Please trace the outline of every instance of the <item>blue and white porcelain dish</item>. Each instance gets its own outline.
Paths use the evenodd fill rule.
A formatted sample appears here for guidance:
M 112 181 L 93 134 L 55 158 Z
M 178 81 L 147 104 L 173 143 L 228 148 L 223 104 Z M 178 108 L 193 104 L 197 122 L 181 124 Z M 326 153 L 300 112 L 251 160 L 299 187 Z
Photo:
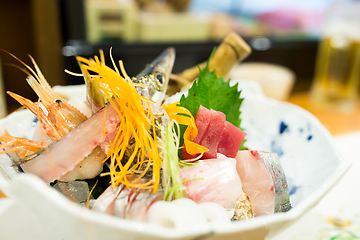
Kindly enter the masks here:
M 239 83 L 239 87 L 242 91 L 241 97 L 245 97 L 241 109 L 242 127 L 247 133 L 247 139 L 246 146 L 251 149 L 277 152 L 288 179 L 292 208 L 289 212 L 258 217 L 248 221 L 234 222 L 229 225 L 211 225 L 185 230 L 176 230 L 134 221 L 125 220 L 87 210 L 71 202 L 38 178 L 30 174 L 14 174 L 11 167 L 11 161 L 4 155 L 0 155 L 0 166 L 7 172 L 0 171 L 0 189 L 8 196 L 13 199 L 22 207 L 33 214 L 53 235 L 53 239 L 77 240 L 82 239 L 222 239 L 263 239 L 268 236 L 273 236 L 292 224 L 308 211 L 314 207 L 321 199 L 342 177 L 350 167 L 350 162 L 344 160 L 337 151 L 330 134 L 313 115 L 301 108 L 292 104 L 267 98 L 263 95 L 259 86 L 252 82 L 240 80 L 232 80 L 233 83 Z M 34 128 L 34 116 L 26 110 L 11 114 L 0 121 L 0 131 L 7 129 L 12 135 L 31 138 Z M 60 94 L 85 98 L 85 86 L 54 87 Z M 35 236 L 29 236 L 29 239 L 39 239 Z

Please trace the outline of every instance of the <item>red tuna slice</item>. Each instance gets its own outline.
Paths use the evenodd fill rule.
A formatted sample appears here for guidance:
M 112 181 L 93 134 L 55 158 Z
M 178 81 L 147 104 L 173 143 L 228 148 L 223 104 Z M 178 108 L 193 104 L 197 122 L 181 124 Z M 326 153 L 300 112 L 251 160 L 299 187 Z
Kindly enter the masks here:
M 243 190 L 249 197 L 255 217 L 263 215 L 271 214 L 275 212 L 286 212 L 291 208 L 286 178 L 278 157 L 276 153 L 271 153 L 259 151 L 252 151 L 246 150 L 237 152 L 236 159 L 237 163 L 236 167 L 242 183 Z
M 225 119 L 225 114 L 214 110 L 210 110 L 202 106 L 200 106 L 195 119 L 195 123 L 198 129 L 198 133 L 194 140 L 194 142 L 206 147 L 210 150 L 204 154 L 201 159 L 216 158 L 217 150 L 217 146 L 220 140 L 219 137 L 224 129 Z M 183 155 L 184 159 L 189 159 L 196 158 L 200 154 L 190 155 L 187 151 L 184 145 L 183 151 Z
M 192 155 L 187 152 L 186 149 L 185 145 L 184 144 L 182 151 L 183 155 L 183 159 L 186 160 L 190 159 L 194 159 L 200 155 L 201 154 L 196 154 Z M 195 162 L 195 161 L 196 160 L 192 161 Z
M 235 158 L 241 145 L 245 138 L 246 134 L 245 132 L 244 132 L 240 129 L 229 122 L 226 121 L 222 135 L 221 135 L 217 150 L 217 152 L 231 158 Z
M 211 113 L 210 123 L 206 132 L 203 137 L 203 138 L 199 144 L 209 149 L 209 151 L 205 152 L 201 158 L 201 159 L 205 159 L 216 158 L 217 156 L 217 151 L 218 145 L 220 141 L 220 137 L 223 133 L 226 120 L 226 117 L 224 113 L 210 109 Z
M 202 140 L 205 134 L 208 129 L 210 122 L 212 111 L 200 105 L 200 107 L 196 115 L 195 119 L 195 123 L 198 130 L 198 133 L 194 140 L 195 143 L 200 143 Z

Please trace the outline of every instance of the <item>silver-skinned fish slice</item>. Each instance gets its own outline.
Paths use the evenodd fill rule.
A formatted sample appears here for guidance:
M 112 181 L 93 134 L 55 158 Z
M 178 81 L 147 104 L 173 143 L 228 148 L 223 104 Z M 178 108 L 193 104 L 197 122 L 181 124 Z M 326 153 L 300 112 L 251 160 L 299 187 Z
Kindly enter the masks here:
M 281 165 L 278 155 L 275 153 L 263 152 L 259 151 L 258 153 L 260 157 L 264 162 L 269 172 L 270 173 L 275 184 L 274 193 L 275 191 L 275 212 L 286 212 L 290 210 L 291 208 L 289 193 L 288 186 L 285 173 Z
M 288 187 L 285 174 L 280 163 L 277 153 L 271 153 L 259 151 L 247 150 L 243 151 L 239 151 L 236 157 L 237 163 L 237 171 L 240 177 L 244 191 L 249 197 L 254 214 L 254 217 L 264 215 L 271 214 L 275 212 L 286 212 L 291 208 Z

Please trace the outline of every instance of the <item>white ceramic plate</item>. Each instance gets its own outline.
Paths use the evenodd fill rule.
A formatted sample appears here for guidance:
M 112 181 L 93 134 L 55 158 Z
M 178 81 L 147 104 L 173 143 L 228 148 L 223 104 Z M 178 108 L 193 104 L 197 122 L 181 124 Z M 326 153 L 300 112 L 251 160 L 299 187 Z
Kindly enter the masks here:
M 235 222 L 227 226 L 218 226 L 208 225 L 186 230 L 175 230 L 149 224 L 125 220 L 87 210 L 71 202 L 38 178 L 30 174 L 24 174 L 14 175 L 10 168 L 11 161 L 4 155 L 0 155 L 0 164 L 8 174 L 0 173 L 0 189 L 25 209 L 33 214 L 53 235 L 53 239 L 77 240 L 82 239 L 174 239 L 262 239 L 268 236 L 273 236 L 283 229 L 289 226 L 317 204 L 320 200 L 341 178 L 350 167 L 350 163 L 341 158 L 334 146 L 331 135 L 327 131 L 315 117 L 306 111 L 292 104 L 281 102 L 264 97 L 258 85 L 245 81 L 234 81 L 239 83 L 239 88 L 243 89 L 241 97 L 245 97 L 241 110 L 242 126 L 247 131 L 247 142 L 246 146 L 252 149 L 278 152 L 284 169 L 287 176 L 293 209 L 288 212 L 259 217 L 243 222 Z M 34 125 L 34 116 L 25 110 L 11 114 L 5 118 L 0 120 L 0 131 L 5 128 L 13 135 L 23 137 L 32 137 Z M 84 86 L 55 87 L 58 92 L 83 98 L 85 94 Z M 38 239 L 38 236 L 29 236 L 29 239 Z M 20 228 L 14 225 L 14 231 Z M 13 179 L 8 181 L 8 176 Z

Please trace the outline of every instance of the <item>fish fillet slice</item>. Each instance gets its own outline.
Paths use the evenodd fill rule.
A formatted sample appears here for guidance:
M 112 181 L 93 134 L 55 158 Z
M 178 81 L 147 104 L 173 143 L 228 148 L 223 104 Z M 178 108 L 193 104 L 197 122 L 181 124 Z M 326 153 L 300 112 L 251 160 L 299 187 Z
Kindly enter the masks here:
M 237 171 L 240 177 L 244 191 L 249 197 L 255 217 L 263 215 L 271 214 L 275 212 L 283 212 L 287 211 L 291 208 L 290 204 L 286 178 L 278 157 L 276 153 L 269 153 L 265 152 L 244 150 L 245 151 L 239 151 L 236 157 L 237 163 Z
M 183 180 L 189 180 L 184 183 L 186 187 L 186 191 L 192 200 L 198 203 L 207 202 L 215 202 L 227 209 L 231 209 L 235 208 L 236 199 L 243 194 L 242 185 L 238 174 L 236 171 L 236 163 L 235 159 L 229 158 L 221 154 L 217 154 L 217 158 L 213 159 L 200 160 L 196 165 L 182 168 L 180 171 Z
M 57 141 L 52 144 L 40 154 L 36 157 L 21 165 L 24 171 L 28 173 L 32 173 L 42 178 L 45 182 L 50 183 L 59 178 L 71 170 L 93 151 L 93 149 L 105 140 L 106 135 L 114 131 L 120 120 L 116 111 L 110 103 L 109 105 L 104 108 L 73 130 Z

